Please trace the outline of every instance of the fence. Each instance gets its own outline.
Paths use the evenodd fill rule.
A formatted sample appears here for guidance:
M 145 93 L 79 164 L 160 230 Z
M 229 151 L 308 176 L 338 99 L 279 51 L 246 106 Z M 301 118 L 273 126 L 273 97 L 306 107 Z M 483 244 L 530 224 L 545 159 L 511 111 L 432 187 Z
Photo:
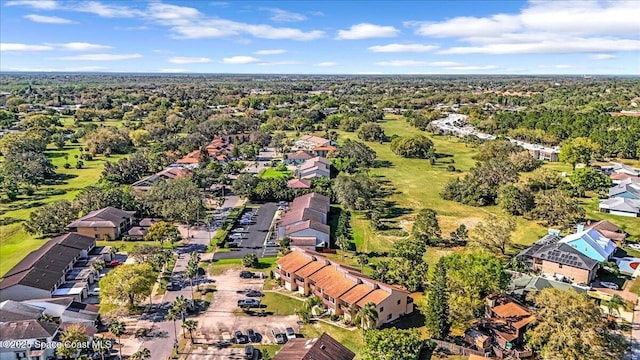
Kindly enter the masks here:
M 472 354 L 485 357 L 485 353 L 455 344 L 447 341 L 439 340 L 432 339 L 431 341 L 435 342 L 437 345 L 436 350 L 441 350 L 450 354 L 463 355 L 467 356 Z

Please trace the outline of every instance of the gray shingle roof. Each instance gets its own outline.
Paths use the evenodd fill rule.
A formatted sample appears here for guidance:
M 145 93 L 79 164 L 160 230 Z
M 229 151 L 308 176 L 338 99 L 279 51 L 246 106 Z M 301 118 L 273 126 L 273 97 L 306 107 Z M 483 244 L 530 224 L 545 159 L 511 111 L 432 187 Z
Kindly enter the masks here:
M 131 218 L 135 213 L 135 211 L 127 211 L 111 207 L 107 207 L 102 209 L 91 212 L 88 214 L 73 222 L 67 226 L 68 228 L 87 227 L 118 227 L 123 220 Z
M 57 332 L 59 325 L 55 323 L 35 320 L 26 320 L 24 321 L 8 322 L 0 324 L 0 339 L 5 340 L 36 339 L 52 337 Z
M 594 269 L 599 263 L 599 262 L 584 255 L 570 246 L 564 243 L 551 243 L 543 246 L 531 256 L 537 258 L 581 269 L 590 270 Z

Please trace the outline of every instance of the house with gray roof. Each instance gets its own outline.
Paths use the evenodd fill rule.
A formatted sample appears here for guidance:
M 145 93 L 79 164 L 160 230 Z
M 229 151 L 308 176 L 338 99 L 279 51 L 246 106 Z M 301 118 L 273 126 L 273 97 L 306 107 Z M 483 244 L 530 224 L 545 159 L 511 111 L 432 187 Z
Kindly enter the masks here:
M 68 225 L 68 229 L 77 233 L 97 239 L 112 240 L 120 238 L 133 224 L 133 220 L 135 211 L 128 211 L 119 209 L 112 207 L 108 207 L 91 212 Z
M 609 193 L 609 198 L 619 198 L 636 199 L 636 200 L 640 199 L 640 183 L 630 178 L 628 178 L 619 182 L 610 188 Z
M 622 198 L 611 198 L 599 201 L 599 211 L 604 213 L 608 213 L 614 215 L 630 217 L 640 217 L 640 200 L 636 199 Z
M 590 258 L 566 243 L 560 242 L 547 244 L 542 246 L 531 255 L 533 266 L 531 270 L 552 276 L 558 279 L 566 279 L 576 283 L 590 284 L 596 277 L 600 262 Z

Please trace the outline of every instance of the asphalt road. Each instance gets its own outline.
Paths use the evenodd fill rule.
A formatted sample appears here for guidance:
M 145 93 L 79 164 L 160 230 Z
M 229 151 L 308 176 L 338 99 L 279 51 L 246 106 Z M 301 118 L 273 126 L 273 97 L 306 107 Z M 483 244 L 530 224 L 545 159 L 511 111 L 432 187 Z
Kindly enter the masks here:
M 264 256 L 264 242 L 278 207 L 276 203 L 266 203 L 261 205 L 257 213 L 254 224 L 248 226 L 248 232 L 244 238 L 239 243 L 240 247 L 229 252 L 215 253 L 214 259 L 242 258 L 248 253 L 252 252 L 257 254 L 259 258 Z

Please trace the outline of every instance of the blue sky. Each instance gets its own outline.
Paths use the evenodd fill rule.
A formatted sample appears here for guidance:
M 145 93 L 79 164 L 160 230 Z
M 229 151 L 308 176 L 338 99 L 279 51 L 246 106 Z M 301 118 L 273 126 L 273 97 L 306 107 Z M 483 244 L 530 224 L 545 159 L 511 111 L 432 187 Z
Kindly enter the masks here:
M 640 74 L 640 1 L 576 1 L 347 1 L 111 1 L 5 0 L 0 3 L 0 71 L 77 71 L 233 73 L 425 74 Z

